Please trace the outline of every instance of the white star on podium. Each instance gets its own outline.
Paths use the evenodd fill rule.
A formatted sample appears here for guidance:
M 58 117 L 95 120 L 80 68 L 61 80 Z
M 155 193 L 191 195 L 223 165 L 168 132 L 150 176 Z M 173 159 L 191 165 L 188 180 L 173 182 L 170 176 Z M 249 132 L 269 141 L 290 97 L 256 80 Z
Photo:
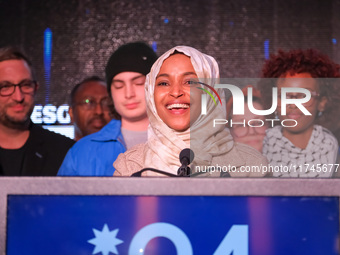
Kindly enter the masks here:
M 96 254 L 100 252 L 104 255 L 109 255 L 110 251 L 111 252 L 118 255 L 119 254 L 117 249 L 116 246 L 124 242 L 116 237 L 119 230 L 120 229 L 116 229 L 112 231 L 110 231 L 106 223 L 103 227 L 102 231 L 96 230 L 98 229 L 93 229 L 93 230 L 95 237 L 87 242 L 95 245 L 95 248 L 92 254 Z

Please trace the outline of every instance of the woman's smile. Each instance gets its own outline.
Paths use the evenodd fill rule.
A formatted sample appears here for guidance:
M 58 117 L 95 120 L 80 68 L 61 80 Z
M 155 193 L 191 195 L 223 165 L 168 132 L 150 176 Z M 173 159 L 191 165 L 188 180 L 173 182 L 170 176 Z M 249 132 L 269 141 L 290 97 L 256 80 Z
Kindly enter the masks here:
M 196 120 L 200 114 L 201 96 L 201 91 L 197 89 L 190 91 L 192 87 L 192 79 L 198 79 L 189 57 L 183 54 L 174 54 L 167 58 L 163 63 L 157 76 L 154 94 L 154 98 L 157 112 L 159 116 L 167 126 L 179 132 L 187 130 L 190 126 L 190 123 Z

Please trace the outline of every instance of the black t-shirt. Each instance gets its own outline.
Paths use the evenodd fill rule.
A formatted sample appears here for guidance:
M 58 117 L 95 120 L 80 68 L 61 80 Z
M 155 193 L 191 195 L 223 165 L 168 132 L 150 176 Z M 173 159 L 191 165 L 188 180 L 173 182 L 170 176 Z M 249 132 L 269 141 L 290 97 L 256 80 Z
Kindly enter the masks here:
M 0 147 L 0 175 L 11 176 L 18 176 L 22 175 L 22 171 L 23 167 L 24 157 L 26 151 L 27 145 L 27 141 L 21 148 L 17 149 L 4 149 Z

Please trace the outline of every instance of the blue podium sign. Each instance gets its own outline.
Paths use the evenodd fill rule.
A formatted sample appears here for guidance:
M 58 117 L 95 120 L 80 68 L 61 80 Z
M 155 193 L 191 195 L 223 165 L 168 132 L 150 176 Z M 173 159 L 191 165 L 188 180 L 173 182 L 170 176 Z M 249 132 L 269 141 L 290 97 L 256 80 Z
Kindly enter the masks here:
M 173 254 L 186 255 L 229 254 L 238 255 L 257 254 L 261 255 L 312 254 L 338 254 L 337 244 L 339 235 L 339 197 L 300 197 L 282 196 L 278 197 L 250 196 L 133 196 L 88 195 L 9 195 L 7 214 L 7 255 L 40 254 L 58 255 L 63 254 L 97 254 L 101 255 L 122 254 L 155 254 L 168 255 Z

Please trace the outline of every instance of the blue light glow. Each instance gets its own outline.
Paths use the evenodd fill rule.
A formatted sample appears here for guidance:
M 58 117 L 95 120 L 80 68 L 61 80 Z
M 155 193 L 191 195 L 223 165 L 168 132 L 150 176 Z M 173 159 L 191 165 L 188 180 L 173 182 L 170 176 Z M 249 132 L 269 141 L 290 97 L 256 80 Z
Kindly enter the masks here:
M 265 59 L 269 59 L 269 54 L 270 56 L 269 49 L 269 45 L 270 41 L 268 39 L 264 41 L 264 55 Z
M 155 42 L 152 42 L 152 48 L 154 52 L 157 52 L 157 42 L 153 41 Z
M 52 50 L 52 32 L 50 28 L 46 28 L 44 32 L 44 71 L 46 91 L 45 98 L 45 103 L 47 104 L 49 103 L 50 91 L 50 86 L 51 70 Z
M 168 24 L 169 23 L 169 19 L 165 18 L 164 21 L 165 24 Z
M 336 38 L 334 38 L 333 37 L 332 42 L 334 45 L 338 43 L 337 42 Z

